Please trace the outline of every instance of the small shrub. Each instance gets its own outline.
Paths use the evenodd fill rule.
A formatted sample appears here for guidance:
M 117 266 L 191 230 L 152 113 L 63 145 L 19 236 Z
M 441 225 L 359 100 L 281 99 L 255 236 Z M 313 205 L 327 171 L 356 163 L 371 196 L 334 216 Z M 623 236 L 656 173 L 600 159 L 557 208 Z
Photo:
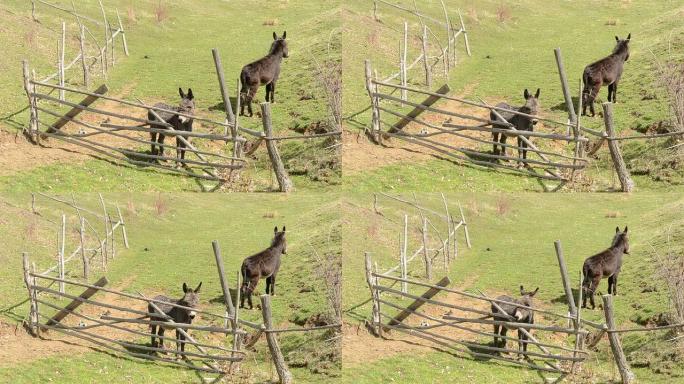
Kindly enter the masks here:
M 161 216 L 165 214 L 169 209 L 168 202 L 162 197 L 161 193 L 160 193 L 154 203 L 154 206 L 155 212 L 157 216 Z
M 262 24 L 262 25 L 267 26 L 276 26 L 280 23 L 279 22 L 277 18 L 273 18 L 271 19 L 266 19 Z
M 496 17 L 497 19 L 500 23 L 504 23 L 512 18 L 511 12 L 510 8 L 506 5 L 502 3 L 497 7 L 496 12 Z
M 165 20 L 169 17 L 169 11 L 167 6 L 163 4 L 161 0 L 160 0 L 154 11 L 155 16 L 155 20 L 159 23 L 163 22 Z
M 136 15 L 135 10 L 134 8 L 129 6 L 127 9 L 127 17 L 130 24 L 134 24 L 137 23 L 137 19 Z

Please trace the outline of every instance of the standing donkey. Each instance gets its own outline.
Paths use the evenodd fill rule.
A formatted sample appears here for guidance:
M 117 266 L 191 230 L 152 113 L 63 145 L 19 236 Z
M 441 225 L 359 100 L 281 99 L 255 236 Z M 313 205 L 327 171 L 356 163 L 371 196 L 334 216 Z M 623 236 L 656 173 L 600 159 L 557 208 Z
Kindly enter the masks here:
M 615 36 L 617 44 L 611 55 L 608 56 L 585 67 L 583 74 L 583 79 L 584 87 L 582 93 L 583 101 L 583 106 L 582 115 L 586 115 L 586 110 L 588 104 L 592 115 L 595 116 L 594 105 L 594 101 L 598 94 L 602 85 L 608 84 L 608 101 L 616 104 L 616 96 L 618 84 L 622 74 L 624 64 L 629 58 L 629 44 L 631 37 L 631 32 L 624 41 Z
M 508 104 L 503 102 L 496 105 L 496 107 L 509 110 L 516 111 L 530 115 L 537 115 L 541 106 L 539 102 L 540 89 L 538 88 L 535 95 L 531 95 L 526 88 L 524 91 L 525 104 L 519 108 L 515 108 Z M 516 130 L 532 132 L 534 126 L 538 121 L 537 119 L 508 112 L 496 112 L 508 122 L 514 125 Z M 493 132 L 492 134 L 494 143 L 493 148 L 493 154 L 505 156 L 507 151 L 505 146 L 508 135 L 502 132 Z M 518 157 L 522 159 L 526 159 L 528 145 L 520 136 L 516 134 L 518 146 Z M 503 124 L 497 113 L 496 114 L 493 109 L 490 113 L 490 119 L 493 128 L 510 129 L 507 125 Z M 497 149 L 501 146 L 501 152 Z M 523 166 L 523 161 L 519 163 Z
M 156 103 L 154 107 L 178 112 L 190 115 L 194 115 L 195 111 L 194 95 L 190 87 L 187 94 L 183 92 L 182 88 L 179 88 L 179 94 L 181 98 L 180 104 L 176 107 L 163 103 Z M 175 130 L 181 131 L 192 132 L 192 127 L 194 119 L 167 112 L 155 111 L 165 122 L 172 125 Z M 164 145 L 165 134 L 155 132 L 151 132 L 151 154 L 156 155 L 163 156 L 164 152 Z M 186 144 L 176 135 L 177 159 L 184 160 Z M 157 119 L 151 111 L 148 111 L 148 121 L 157 121 Z M 167 129 L 162 125 L 151 123 L 149 127 L 159 129 Z M 188 136 L 185 140 L 189 140 Z M 180 165 L 180 161 L 177 163 Z
M 583 265 L 583 281 L 582 285 L 583 295 L 583 299 L 582 308 L 586 308 L 587 295 L 589 296 L 592 308 L 595 309 L 594 294 L 600 282 L 603 277 L 608 277 L 608 294 L 618 295 L 616 289 L 618 276 L 622 265 L 622 258 L 623 254 L 629 254 L 628 229 L 626 225 L 624 231 L 620 231 L 619 227 L 616 227 L 616 233 L 609 248 L 597 254 L 586 259 Z
M 286 230 L 285 225 L 279 233 L 277 226 L 274 229 L 274 236 L 270 247 L 256 254 L 246 258 L 243 262 L 241 268 L 241 273 L 243 282 L 241 288 L 241 293 L 240 308 L 244 308 L 244 302 L 246 297 L 250 308 L 248 309 L 253 309 L 251 294 L 256 288 L 260 279 L 266 277 L 266 294 L 275 295 L 274 291 L 276 276 L 280 267 L 281 259 L 281 254 L 287 254 Z
M 189 287 L 183 282 L 183 288 L 184 296 L 176 301 L 166 296 L 162 295 L 155 296 L 154 300 L 178 305 L 191 308 L 197 308 L 199 301 L 199 294 L 202 283 L 201 281 L 195 290 Z M 193 310 L 181 308 L 171 305 L 155 303 L 158 308 L 171 318 L 172 322 L 179 323 L 191 324 L 197 313 Z M 158 347 L 163 349 L 164 333 L 166 329 L 174 329 L 171 327 L 167 327 L 160 325 L 150 324 L 151 334 L 151 347 Z M 164 317 L 159 314 L 152 305 L 148 305 L 148 311 L 150 320 L 157 321 L 164 321 Z M 177 350 L 184 352 L 185 344 L 185 336 L 176 329 Z
M 492 303 L 491 310 L 494 321 L 510 321 L 508 316 L 513 317 L 517 323 L 521 323 L 534 324 L 534 312 L 535 311 L 512 304 L 496 304 L 504 310 L 506 315 L 502 314 L 496 306 Z M 533 298 L 539 290 L 538 286 L 534 291 L 529 292 L 524 290 L 524 288 L 521 284 L 520 289 L 521 298 L 517 299 L 504 295 L 497 297 L 497 300 L 518 304 L 525 307 L 532 307 L 533 303 Z M 494 346 L 497 347 L 500 345 L 499 338 L 500 340 L 502 349 L 506 347 L 507 341 L 505 338 L 508 328 L 504 325 L 494 324 Z M 518 331 L 519 347 L 519 351 L 526 352 L 528 336 L 522 332 L 519 327 Z
M 245 104 L 247 104 L 249 116 L 253 116 L 252 107 L 251 103 L 260 85 L 266 85 L 266 102 L 275 103 L 274 96 L 276 84 L 280 73 L 280 66 L 283 58 L 288 58 L 288 44 L 286 40 L 286 30 L 280 38 L 273 31 L 273 41 L 268 54 L 264 57 L 243 67 L 240 74 L 241 88 L 240 94 L 241 100 L 241 108 L 240 115 L 244 115 Z

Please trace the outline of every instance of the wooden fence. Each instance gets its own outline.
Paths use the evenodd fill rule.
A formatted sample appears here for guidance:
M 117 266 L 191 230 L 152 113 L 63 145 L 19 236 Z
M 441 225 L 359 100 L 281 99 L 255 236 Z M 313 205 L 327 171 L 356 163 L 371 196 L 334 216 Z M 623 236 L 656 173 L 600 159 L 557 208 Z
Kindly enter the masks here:
M 147 297 L 140 292 L 132 293 L 107 288 L 108 280 L 105 276 L 92 283 L 85 278 L 79 281 L 62 276 L 50 276 L 50 269 L 44 272 L 37 272 L 35 263 L 31 263 L 27 253 L 22 254 L 23 276 L 29 299 L 28 330 L 35 336 L 52 331 L 89 342 L 98 349 L 114 354 L 197 370 L 203 382 L 219 383 L 229 374 L 236 372 L 247 353 L 244 349 L 244 340 L 248 333 L 245 328 L 255 330 L 247 346 L 253 346 L 264 334 L 281 384 L 290 384 L 293 379 L 280 348 L 276 334 L 295 332 L 309 332 L 341 328 L 341 323 L 307 328 L 276 328 L 272 321 L 271 296 L 265 295 L 260 296 L 263 324 L 247 321 L 239 316 L 239 307 L 234 305 L 227 281 L 220 249 L 217 241 L 213 241 L 212 245 L 226 310 L 224 315 L 197 308 L 191 308 L 175 303 L 163 302 Z M 176 338 L 168 335 L 159 338 L 175 347 L 165 349 L 149 345 L 149 325 L 156 325 L 179 332 L 185 336 L 185 352 L 175 348 Z M 160 303 L 183 310 L 194 310 L 198 315 L 193 324 L 177 323 L 159 309 Z M 241 275 L 236 272 L 236 302 L 240 302 Z M 50 288 L 56 283 L 63 285 L 65 289 Z M 92 298 L 99 293 L 108 297 L 97 299 Z M 225 341 L 212 335 L 224 334 Z M 148 313 L 148 305 L 155 309 L 155 313 Z M 69 300 L 66 306 L 63 302 L 64 298 Z M 85 209 L 74 204 L 80 211 Z
M 128 234 L 125 222 L 119 205 L 106 202 L 102 195 L 98 193 L 101 212 L 90 209 L 75 200 L 73 196 L 69 199 L 64 197 L 37 192 L 32 194 L 31 208 L 34 214 L 41 214 L 38 201 L 42 199 L 57 203 L 62 206 L 74 211 L 75 215 L 62 214 L 59 222 L 54 224 L 59 225 L 56 264 L 40 272 L 43 276 L 55 273 L 57 278 L 63 279 L 70 273 L 79 275 L 88 280 L 92 270 L 106 272 L 108 264 L 115 258 L 117 250 L 116 233 L 120 231 L 124 247 L 129 249 Z M 78 240 L 76 244 L 68 245 L 68 239 L 66 235 L 68 228 L 76 229 L 78 233 Z M 64 293 L 65 286 L 63 282 L 58 282 L 59 292 Z
M 58 42 L 57 65 L 56 72 L 46 76 L 40 81 L 44 83 L 56 79 L 59 86 L 65 86 L 67 73 L 72 67 L 80 69 L 84 87 L 88 88 L 90 84 L 90 79 L 94 68 L 99 64 L 101 74 L 103 78 L 107 79 L 107 71 L 116 65 L 115 55 L 116 39 L 120 38 L 124 55 L 129 57 L 129 50 L 126 35 L 118 9 L 115 9 L 116 17 L 115 25 L 110 24 L 104 4 L 99 0 L 102 21 L 78 13 L 72 1 L 70 10 L 66 5 L 39 0 L 31 0 L 33 21 L 38 21 L 37 10 L 38 5 L 64 13 L 74 18 L 78 26 L 79 51 L 72 60 L 66 60 L 66 51 L 67 29 L 65 21 L 61 23 L 61 35 Z M 104 35 L 103 41 L 99 40 L 93 30 L 97 28 L 102 28 Z M 60 100 L 64 100 L 65 94 L 64 90 L 58 90 Z

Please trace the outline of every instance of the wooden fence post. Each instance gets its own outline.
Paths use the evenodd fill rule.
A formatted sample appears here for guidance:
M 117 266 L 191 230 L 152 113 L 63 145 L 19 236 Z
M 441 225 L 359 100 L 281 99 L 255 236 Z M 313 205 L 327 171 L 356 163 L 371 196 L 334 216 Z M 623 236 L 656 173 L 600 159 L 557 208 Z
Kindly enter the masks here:
M 22 64 L 24 87 L 28 99 L 29 115 L 29 126 L 27 132 L 28 137 L 35 141 L 37 140 L 38 136 L 38 120 L 36 106 L 36 99 L 34 95 L 34 86 L 31 85 L 30 80 L 30 73 L 28 61 L 23 59 Z
M 83 79 L 84 85 L 87 89 L 89 86 L 89 71 L 88 66 L 86 62 L 85 37 L 85 26 L 81 24 L 80 27 L 80 32 L 79 39 L 80 45 L 81 63 L 83 74 Z
M 98 193 L 99 199 L 103 210 L 104 230 L 105 239 L 102 244 L 102 248 L 101 250 L 103 259 L 108 259 L 108 249 L 107 249 L 109 241 L 108 220 L 108 215 L 105 202 L 103 198 L 101 193 Z
M 608 144 L 612 159 L 619 179 L 621 184 L 621 192 L 632 192 L 635 186 L 635 184 L 628 171 L 619 146 L 618 142 L 614 140 L 615 136 L 612 107 L 612 103 L 608 102 L 602 104 L 604 115 L 604 121 L 606 129 Z
M 279 191 L 288 193 L 294 190 L 294 186 L 287 173 L 281 158 L 275 141 L 271 140 L 273 136 L 272 124 L 270 108 L 270 105 L 267 101 L 260 104 L 262 112 L 262 120 L 265 136 L 266 144 L 270 159 L 272 163 L 275 174 L 279 184 Z
M 266 328 L 266 336 L 270 352 L 280 380 L 279 384 L 289 384 L 293 382 L 293 377 L 286 364 L 278 343 L 278 341 L 275 333 L 269 331 L 273 330 L 272 313 L 270 303 L 270 296 L 266 294 L 260 296 L 262 307 L 262 313 L 264 324 Z
M 407 69 L 408 31 L 408 24 L 405 20 L 404 25 L 403 43 L 401 46 L 402 48 L 400 53 L 401 55 L 400 65 L 401 85 L 405 87 L 407 86 Z M 401 89 L 401 99 L 406 102 L 408 93 L 406 89 Z
M 80 228 L 79 232 L 80 238 L 80 248 L 81 256 L 83 264 L 83 275 L 84 279 L 88 280 L 89 276 L 89 260 L 86 254 L 85 249 L 85 220 L 82 216 L 80 219 Z
M 427 230 L 427 218 L 423 217 L 422 220 L 422 232 L 423 254 L 426 271 L 426 277 L 428 281 L 432 281 L 432 261 L 429 255 L 428 247 Z
M 374 89 L 372 81 L 372 72 L 370 60 L 366 59 L 365 62 L 365 74 L 366 86 L 369 97 L 371 101 L 372 120 L 371 123 L 371 137 L 375 140 L 379 142 L 380 132 L 380 126 L 378 104 L 378 98 L 374 94 Z
M 570 315 L 571 316 L 575 317 L 577 312 L 576 304 L 574 300 L 574 296 L 571 289 L 571 286 L 563 253 L 560 240 L 555 240 L 554 243 L 556 253 L 561 275 L 563 286 L 568 304 Z M 575 327 L 579 326 L 577 325 L 575 319 Z
M 120 33 L 122 37 L 122 42 L 124 50 L 125 55 L 129 57 L 129 53 L 125 32 L 123 26 L 118 9 L 117 7 L 116 11 L 119 27 Z
M 235 309 L 229 290 L 224 269 L 224 265 L 222 259 L 219 245 L 217 240 L 212 240 L 212 246 L 218 271 L 225 305 L 226 305 L 228 316 L 232 318 L 232 328 L 236 329 L 237 325 L 235 322 L 234 313 L 235 315 Z
M 374 1 L 373 4 L 373 16 L 375 21 L 379 21 L 379 16 L 378 18 L 377 12 L 378 6 L 376 1 Z
M 449 56 L 453 50 L 451 38 L 451 26 L 448 15 L 447 9 L 445 5 L 443 0 L 440 0 L 444 15 L 445 19 L 446 34 L 447 42 L 445 49 L 446 49 L 445 55 L 446 61 L 446 65 L 447 69 L 451 68 L 451 60 Z
M 66 215 L 63 213 L 61 223 L 60 240 L 61 238 L 58 254 L 58 273 L 60 279 L 64 279 L 65 275 L 64 255 L 65 251 L 66 221 Z M 59 281 L 59 293 L 65 293 L 65 285 L 63 281 Z
M 219 53 L 217 48 L 213 48 L 212 53 L 214 61 L 218 79 L 221 94 L 224 106 L 225 111 L 227 115 L 227 119 L 229 123 L 234 124 L 235 120 L 235 117 L 226 87 L 224 74 Z M 231 133 L 234 139 L 237 135 L 237 127 L 233 125 Z M 227 135 L 227 131 L 228 127 L 226 127 L 224 131 L 224 135 Z
M 462 15 L 459 8 L 458 12 L 461 25 L 461 28 L 463 32 L 465 45 L 468 56 L 472 56 L 469 44 L 468 36 L 466 28 L 463 20 Z
M 404 223 L 402 235 L 402 239 L 400 251 L 400 264 L 401 278 L 406 280 L 407 276 L 407 262 L 408 240 L 408 215 L 404 214 Z M 405 281 L 401 281 L 401 289 L 403 293 L 408 293 L 408 285 Z
M 566 107 L 568 111 L 568 118 L 570 124 L 575 124 L 577 120 L 577 117 L 572 100 L 565 72 L 562 58 L 560 48 L 555 48 L 554 52 L 557 65 L 562 88 L 563 94 L 565 101 Z
M 59 54 L 58 63 L 58 71 L 59 85 L 64 88 L 65 84 L 65 72 L 64 68 L 65 64 L 65 50 L 66 28 L 66 23 L 62 20 L 61 31 L 61 35 L 59 43 L 58 56 Z M 65 92 L 62 88 L 59 91 L 59 99 L 63 101 L 65 98 Z
M 428 53 L 428 39 L 427 26 L 423 24 L 422 45 L 423 62 L 425 74 L 426 87 L 431 88 L 432 84 L 432 80 L 431 69 L 429 64 Z
M 98 1 L 103 19 L 104 31 L 104 37 L 105 41 L 103 57 L 106 69 L 108 66 L 108 61 L 107 56 L 110 48 L 109 47 L 110 42 L 109 41 L 109 37 L 111 32 L 109 26 L 107 19 L 105 10 L 101 0 Z
M 372 326 L 371 328 L 375 335 L 379 337 L 380 333 L 379 327 L 380 325 L 379 303 L 377 300 L 377 289 L 374 287 L 377 283 L 377 278 L 372 277 L 372 263 L 370 253 L 365 252 L 365 265 L 366 281 L 370 290 L 372 306 Z
M 119 206 L 117 205 L 116 207 L 120 225 L 122 229 L 122 234 L 125 248 L 129 248 L 128 238 L 127 237 L 126 226 Z
M 30 309 L 29 316 L 29 322 L 28 327 L 30 331 L 34 336 L 37 335 L 36 331 L 38 322 L 37 317 L 35 297 L 34 293 L 35 289 L 31 282 L 29 271 L 29 261 L 27 252 L 23 252 L 22 256 L 23 266 L 24 280 L 29 296 Z
M 612 295 L 602 295 L 604 313 L 608 330 L 607 330 L 612 351 L 614 355 L 618 369 L 622 379 L 622 384 L 629 384 L 635 382 L 636 378 L 634 374 L 631 370 L 627 362 L 626 357 L 622 348 L 619 336 L 615 331 L 616 327 L 613 310 Z
M 32 10 L 31 12 L 33 21 L 36 22 L 38 22 L 38 20 L 36 16 L 36 7 L 35 0 L 33 0 L 31 1 L 32 5 Z

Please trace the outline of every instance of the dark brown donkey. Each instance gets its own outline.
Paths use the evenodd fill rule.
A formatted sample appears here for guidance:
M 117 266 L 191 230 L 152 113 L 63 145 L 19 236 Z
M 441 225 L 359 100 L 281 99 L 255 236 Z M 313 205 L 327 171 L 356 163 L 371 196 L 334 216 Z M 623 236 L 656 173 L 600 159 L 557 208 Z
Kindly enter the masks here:
M 490 113 L 490 118 L 493 128 L 506 129 L 510 129 L 507 125 L 496 123 L 501 121 L 498 115 L 504 118 L 506 121 L 514 126 L 516 130 L 532 132 L 534 126 L 538 121 L 537 119 L 508 112 L 501 112 L 492 110 Z M 539 88 L 533 96 L 526 88 L 524 91 L 525 104 L 518 109 L 506 103 L 498 103 L 496 107 L 513 111 L 516 111 L 530 115 L 537 115 L 540 108 L 539 97 L 541 92 Z M 506 156 L 506 142 L 508 135 L 503 132 L 493 132 L 493 154 Z M 521 160 L 526 158 L 528 144 L 522 140 L 521 136 L 517 136 L 518 150 L 518 156 Z M 500 153 L 497 147 L 501 147 Z
M 195 111 L 195 104 L 192 89 L 189 88 L 187 94 L 183 92 L 182 88 L 179 88 L 179 93 L 181 100 L 178 106 L 176 107 L 163 103 L 157 103 L 153 106 L 155 107 L 190 115 L 194 115 Z M 167 112 L 155 111 L 165 122 L 172 125 L 174 130 L 181 131 L 192 132 L 192 127 L 194 119 Z M 165 133 L 150 132 L 151 140 L 151 155 L 164 156 L 164 147 Z M 177 159 L 180 160 L 184 159 L 186 144 L 176 135 Z M 148 121 L 157 121 L 156 116 L 149 110 L 148 115 Z M 149 127 L 159 129 L 168 129 L 165 126 L 151 123 Z M 189 136 L 185 140 L 190 141 Z M 179 161 L 177 165 L 182 165 Z
M 199 303 L 199 293 L 202 283 L 201 281 L 195 290 L 189 287 L 183 282 L 183 289 L 184 295 L 181 299 L 173 300 L 167 296 L 159 295 L 154 297 L 154 300 L 174 304 L 185 307 L 192 308 L 196 308 Z M 180 323 L 191 324 L 197 313 L 193 310 L 165 304 L 155 303 L 157 307 L 170 317 L 173 322 Z M 166 327 L 163 325 L 150 324 L 151 336 L 151 347 L 158 347 L 163 349 L 164 333 L 166 329 L 173 329 L 173 327 Z M 164 317 L 158 314 L 152 305 L 148 305 L 148 311 L 150 320 L 157 321 L 165 321 Z M 177 350 L 184 351 L 185 343 L 185 336 L 176 329 Z
M 603 277 L 608 277 L 608 294 L 618 295 L 616 290 L 618 275 L 622 265 L 622 258 L 623 254 L 629 254 L 628 229 L 626 225 L 624 231 L 620 231 L 619 227 L 616 227 L 616 232 L 611 245 L 608 249 L 586 259 L 583 265 L 583 284 L 582 282 L 583 297 L 582 308 L 586 308 L 587 295 L 589 297 L 592 308 L 595 309 L 594 294 L 600 282 Z
M 503 301 L 516 304 L 496 304 L 504 310 L 507 315 L 514 318 L 513 322 L 534 324 L 534 311 L 532 310 L 515 305 L 518 304 L 525 307 L 533 307 L 533 298 L 539 290 L 538 286 L 534 291 L 529 292 L 524 290 L 521 284 L 520 289 L 521 298 L 515 299 L 509 296 L 505 295 L 497 297 L 497 300 Z M 494 324 L 494 346 L 497 347 L 505 348 L 507 343 L 506 335 L 508 328 L 504 325 Z M 528 336 L 518 328 L 519 350 L 525 352 L 527 351 L 527 344 Z M 492 304 L 491 309 L 493 316 L 493 320 L 498 321 L 511 321 L 508 317 L 501 313 L 496 306 Z M 499 338 L 501 341 L 501 346 L 499 343 Z
M 280 73 L 280 66 L 283 58 L 288 58 L 288 45 L 286 39 L 286 30 L 280 38 L 273 31 L 273 42 L 268 54 L 264 57 L 243 67 L 240 74 L 241 88 L 240 94 L 241 100 L 241 108 L 240 115 L 244 115 L 244 109 L 246 103 L 249 113 L 249 117 L 253 115 L 251 103 L 260 85 L 266 85 L 266 102 L 275 103 L 274 96 L 276 84 Z
M 586 109 L 589 105 L 592 116 L 595 116 L 594 105 L 594 101 L 598 95 L 602 85 L 608 84 L 608 101 L 616 104 L 616 96 L 618 84 L 622 74 L 624 63 L 629 59 L 629 44 L 631 37 L 631 33 L 623 41 L 616 36 L 615 37 L 617 43 L 611 55 L 608 56 L 585 67 L 583 74 L 583 80 L 584 86 L 582 94 L 583 100 L 583 106 L 582 115 L 586 115 Z
M 241 268 L 241 273 L 243 281 L 241 288 L 241 293 L 240 308 L 244 308 L 244 302 L 246 297 L 250 309 L 253 308 L 251 296 L 261 278 L 266 278 L 266 294 L 275 295 L 274 291 L 276 276 L 280 267 L 281 255 L 287 253 L 286 229 L 284 225 L 279 233 L 277 226 L 274 229 L 274 236 L 270 247 L 256 254 L 246 258 L 243 262 Z

